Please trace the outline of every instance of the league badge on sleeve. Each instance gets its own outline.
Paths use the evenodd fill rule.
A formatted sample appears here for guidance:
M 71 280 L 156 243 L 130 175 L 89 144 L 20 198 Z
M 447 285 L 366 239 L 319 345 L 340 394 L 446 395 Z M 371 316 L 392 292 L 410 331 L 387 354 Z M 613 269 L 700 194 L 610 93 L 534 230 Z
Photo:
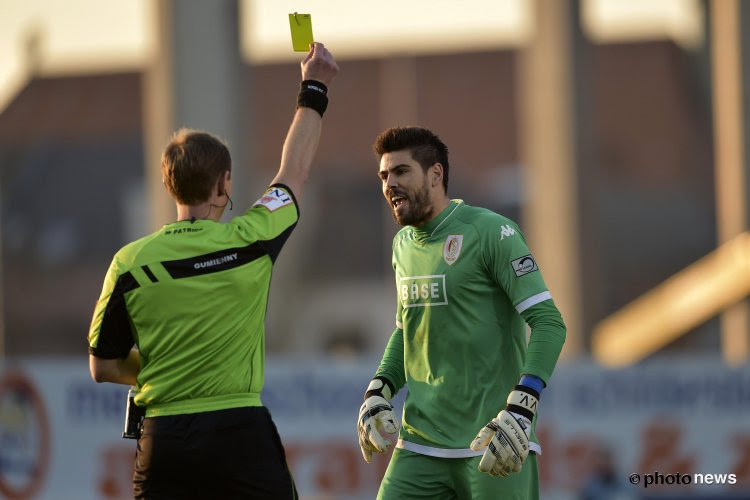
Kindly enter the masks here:
M 449 235 L 446 240 L 444 246 L 443 255 L 445 262 L 449 265 L 453 265 L 458 258 L 462 247 L 463 235 Z
M 535 261 L 531 255 L 527 255 L 522 257 L 515 260 L 511 261 L 511 265 L 517 277 L 521 277 L 522 276 L 538 270 L 539 269 Z
M 263 196 L 256 201 L 252 206 L 262 205 L 270 211 L 272 212 L 279 208 L 293 203 L 291 196 L 281 189 L 277 187 L 271 187 L 265 192 Z

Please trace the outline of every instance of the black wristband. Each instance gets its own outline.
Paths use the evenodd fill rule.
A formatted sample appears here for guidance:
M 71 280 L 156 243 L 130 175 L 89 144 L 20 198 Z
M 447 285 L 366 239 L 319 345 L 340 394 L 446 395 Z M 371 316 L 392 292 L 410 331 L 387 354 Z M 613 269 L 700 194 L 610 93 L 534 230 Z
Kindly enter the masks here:
M 322 117 L 327 108 L 328 102 L 326 85 L 321 82 L 314 80 L 305 80 L 301 83 L 301 87 L 297 101 L 297 107 L 305 107 L 313 109 Z
M 514 386 L 514 390 L 515 390 L 527 393 L 531 395 L 538 400 L 540 400 L 540 393 L 536 390 L 535 389 L 525 385 L 519 385 L 521 384 Z
M 301 91 L 308 90 L 312 90 L 320 92 L 325 95 L 327 95 L 327 86 L 323 83 L 319 81 L 315 80 L 305 80 L 301 82 Z

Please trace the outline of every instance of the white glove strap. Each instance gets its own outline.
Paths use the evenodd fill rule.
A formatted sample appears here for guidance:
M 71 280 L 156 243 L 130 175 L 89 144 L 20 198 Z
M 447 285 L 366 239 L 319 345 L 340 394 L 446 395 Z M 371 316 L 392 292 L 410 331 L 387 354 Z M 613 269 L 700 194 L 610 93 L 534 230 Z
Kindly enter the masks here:
M 537 410 L 538 400 L 534 395 L 527 391 L 515 389 L 509 394 L 507 400 L 507 404 L 509 407 L 509 411 L 513 411 L 511 405 L 519 407 L 531 413 L 533 418 Z

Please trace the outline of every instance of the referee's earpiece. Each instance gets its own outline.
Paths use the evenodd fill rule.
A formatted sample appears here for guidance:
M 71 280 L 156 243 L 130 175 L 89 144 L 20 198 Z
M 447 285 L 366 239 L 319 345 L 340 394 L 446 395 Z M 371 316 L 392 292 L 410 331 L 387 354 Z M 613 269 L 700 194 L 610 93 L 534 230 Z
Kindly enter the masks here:
M 221 179 L 217 187 L 217 196 L 227 196 L 227 201 L 221 208 L 225 207 L 229 205 L 230 212 L 233 208 L 233 202 L 227 191 L 225 189 L 224 181 L 225 180 Z

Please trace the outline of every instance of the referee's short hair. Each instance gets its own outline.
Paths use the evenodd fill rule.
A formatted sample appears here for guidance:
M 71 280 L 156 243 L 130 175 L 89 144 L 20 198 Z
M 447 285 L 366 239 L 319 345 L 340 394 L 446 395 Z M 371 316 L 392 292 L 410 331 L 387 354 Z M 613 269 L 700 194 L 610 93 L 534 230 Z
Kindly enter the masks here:
M 220 177 L 227 171 L 231 171 L 231 158 L 227 146 L 219 139 L 208 133 L 190 129 L 182 128 L 176 132 L 162 154 L 161 165 L 163 181 L 170 194 L 179 204 L 193 205 L 205 202 L 210 198 L 212 188 Z
M 381 132 L 376 139 L 372 148 L 379 160 L 385 153 L 404 150 L 409 150 L 413 159 L 419 163 L 425 171 L 435 163 L 440 163 L 443 167 L 443 186 L 447 194 L 449 175 L 448 148 L 435 133 L 425 128 L 411 126 L 407 127 L 394 127 Z

